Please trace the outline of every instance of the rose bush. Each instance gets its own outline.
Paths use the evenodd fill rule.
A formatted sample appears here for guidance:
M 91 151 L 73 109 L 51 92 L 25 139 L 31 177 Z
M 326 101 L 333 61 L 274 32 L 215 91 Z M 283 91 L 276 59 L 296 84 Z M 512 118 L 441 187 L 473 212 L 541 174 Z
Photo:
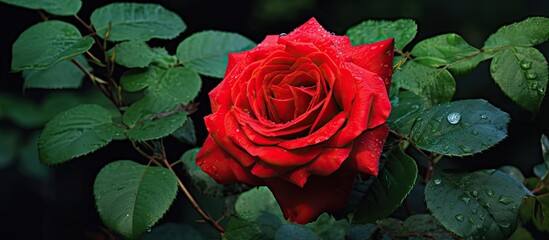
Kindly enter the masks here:
M 321 213 L 341 209 L 348 200 L 356 174 L 377 175 L 379 159 L 388 130 L 385 122 L 391 110 L 388 94 L 391 79 L 393 58 L 393 39 L 359 46 L 352 46 L 347 36 L 337 36 L 326 30 L 313 18 L 289 34 L 270 35 L 254 49 L 240 53 L 230 54 L 225 76 L 219 85 L 209 93 L 213 113 L 204 119 L 209 134 L 196 160 L 201 169 L 221 184 L 240 182 L 252 185 L 264 185 L 270 188 L 282 209 L 284 216 L 291 221 L 303 224 L 315 220 Z

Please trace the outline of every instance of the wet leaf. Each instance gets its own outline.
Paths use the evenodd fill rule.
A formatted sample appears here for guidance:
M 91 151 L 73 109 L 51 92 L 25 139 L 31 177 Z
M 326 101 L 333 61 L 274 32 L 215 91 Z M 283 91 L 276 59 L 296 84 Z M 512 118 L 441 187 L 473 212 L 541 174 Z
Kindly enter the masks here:
M 144 233 L 156 223 L 165 213 L 169 208 L 176 196 L 177 190 L 177 177 L 174 173 L 163 167 L 155 167 L 139 164 L 129 160 L 119 160 L 106 165 L 99 173 L 96 178 L 93 189 L 98 213 L 105 225 L 129 239 L 136 239 Z
M 509 115 L 484 100 L 477 99 L 475 100 L 462 100 L 438 105 L 425 110 L 421 113 L 421 117 L 417 118 L 411 130 L 410 137 L 418 147 L 432 152 L 445 155 L 458 156 L 472 155 L 487 149 L 503 140 L 507 135 L 507 126 L 510 120 Z
M 51 20 L 33 25 L 22 33 L 14 43 L 12 49 L 12 70 L 17 71 L 34 69 L 38 70 L 48 68 L 58 62 L 78 56 L 90 49 L 94 42 L 92 37 L 82 37 L 78 29 L 74 26 L 65 22 L 55 20 Z
M 177 48 L 177 57 L 184 65 L 204 75 L 220 78 L 224 76 L 228 61 L 228 54 L 239 52 L 253 48 L 256 44 L 247 38 L 236 33 L 223 32 L 219 31 L 202 31 L 194 34 L 182 41 Z
M 395 48 L 398 50 L 402 50 L 407 44 L 411 42 L 416 35 L 417 31 L 417 25 L 412 19 L 400 19 L 395 21 L 375 20 L 369 20 L 349 28 L 346 34 L 350 38 L 351 42 L 354 46 L 381 41 L 390 38 L 394 38 L 395 42 Z
M 82 0 L 38 0 L 40 1 L 32 0 L 0 0 L 2 2 L 13 5 L 26 8 L 32 9 L 43 10 L 51 14 L 55 15 L 64 16 L 68 16 L 75 15 L 80 9 L 82 4 Z
M 499 29 L 486 40 L 484 48 L 491 48 L 503 46 L 532 46 L 540 44 L 548 40 L 549 38 L 549 18 L 543 17 L 531 17 L 519 22 L 504 26 Z
M 98 8 L 92 13 L 90 19 L 99 37 L 105 39 L 108 31 L 108 41 L 118 41 L 131 40 L 146 41 L 153 38 L 166 39 L 173 39 L 186 29 L 186 25 L 177 14 L 157 4 L 141 3 L 111 3 L 111 4 Z
M 508 237 L 515 231 L 517 224 L 518 209 L 524 197 L 531 193 L 523 185 L 510 176 L 498 170 L 482 170 L 470 173 L 455 174 L 436 172 L 434 177 L 427 184 L 425 191 L 425 198 L 428 208 L 436 219 L 447 229 L 464 238 L 486 237 L 488 239 L 502 239 Z

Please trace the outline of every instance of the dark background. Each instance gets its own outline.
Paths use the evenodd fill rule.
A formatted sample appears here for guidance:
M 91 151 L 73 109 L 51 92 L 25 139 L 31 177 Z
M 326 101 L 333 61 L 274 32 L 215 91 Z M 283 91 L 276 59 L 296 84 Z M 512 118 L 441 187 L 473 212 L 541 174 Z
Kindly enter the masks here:
M 338 1 L 304 0 L 230 1 L 164 1 L 135 1 L 158 3 L 180 15 L 187 25 L 187 30 L 174 40 L 164 41 L 156 40 L 149 42 L 153 45 L 166 47 L 173 55 L 179 42 L 194 32 L 210 29 L 237 32 L 259 43 L 267 34 L 287 33 L 314 16 L 327 29 L 341 35 L 350 27 L 368 19 L 383 19 L 392 20 L 411 17 L 419 25 L 416 39 L 408 46 L 413 46 L 418 41 L 435 35 L 453 32 L 459 34 L 475 47 L 481 47 L 485 39 L 503 25 L 522 20 L 530 16 L 549 16 L 549 0 L 473 0 L 363 1 L 356 0 Z M 129 159 L 144 160 L 135 154 L 128 143 L 116 142 L 97 152 L 62 165 L 53 167 L 24 163 L 18 158 L 0 167 L 0 239 L 103 239 L 108 236 L 94 208 L 92 187 L 95 176 L 106 163 L 118 159 Z M 457 92 L 454 99 L 483 98 L 512 115 L 508 138 L 490 150 L 472 157 L 447 160 L 453 165 L 464 169 L 496 168 L 507 164 L 519 167 L 526 176 L 532 176 L 532 167 L 542 161 L 539 141 L 541 133 L 549 134 L 548 102 L 546 97 L 539 115 L 533 115 L 517 106 L 502 93 L 489 77 L 489 62 L 484 62 L 470 75 L 457 78 Z M 23 89 L 21 73 L 10 73 L 11 46 L 21 32 L 41 20 L 37 12 L 0 3 L 0 15 L 2 19 L 0 26 L 0 95 L 30 99 L 38 105 L 46 95 L 60 90 Z M 185 199 L 180 196 L 162 222 L 189 222 L 199 226 L 204 233 L 215 239 L 215 232 L 210 232 L 208 226 L 192 223 L 198 218 Z M 198 146 L 202 143 L 206 136 L 202 118 L 210 112 L 207 94 L 220 80 L 203 77 L 203 91 L 197 100 L 200 104 L 198 112 L 193 115 L 197 130 Z M 40 127 L 29 127 L 0 117 L 0 128 L 15 130 L 20 133 L 21 142 L 29 141 Z M 167 142 L 170 159 L 176 159 L 191 146 L 168 138 Z M 79 16 L 88 22 L 92 10 L 114 1 L 84 1 Z M 219 216 L 219 201 L 202 198 L 201 202 L 215 208 L 208 208 L 213 216 Z M 81 90 L 65 90 L 79 96 L 95 88 L 91 83 L 85 82 Z M 537 47 L 549 58 L 549 43 Z M 80 27 L 71 17 L 59 17 Z M 3 135 L 0 139 L 6 141 Z

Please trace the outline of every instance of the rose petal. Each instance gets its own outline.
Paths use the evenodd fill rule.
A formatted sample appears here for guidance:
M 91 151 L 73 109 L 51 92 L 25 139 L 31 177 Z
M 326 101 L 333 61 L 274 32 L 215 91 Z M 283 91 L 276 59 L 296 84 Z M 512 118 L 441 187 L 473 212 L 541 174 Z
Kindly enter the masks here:
M 344 207 L 351 191 L 354 180 L 354 175 L 345 175 L 333 174 L 326 177 L 322 177 L 310 176 L 306 185 L 302 188 L 284 180 L 276 178 L 266 179 L 265 182 L 275 197 L 281 208 L 285 218 L 292 222 L 304 224 L 315 220 L 321 213 L 339 210 Z
M 351 63 L 346 63 L 346 66 L 350 71 L 355 79 L 356 94 L 350 110 L 345 110 L 346 112 L 350 112 L 347 123 L 328 143 L 329 146 L 338 147 L 348 144 L 358 136 L 366 129 L 372 128 L 384 123 L 388 117 L 391 107 L 383 82 L 377 75 L 361 68 Z
M 270 97 L 269 96 L 269 100 L 272 104 L 274 112 L 272 114 L 276 115 L 276 119 L 283 123 L 283 122 L 287 122 L 293 119 L 294 117 L 295 108 L 294 101 L 293 99 L 278 99 Z
M 391 80 L 393 59 L 394 43 L 394 38 L 389 39 L 385 40 L 374 43 L 357 46 L 353 47 L 351 55 L 352 59 L 352 62 L 359 66 L 380 76 L 383 80 L 387 91 L 389 91 Z
M 251 175 L 245 170 L 229 155 L 222 150 L 213 139 L 211 136 L 208 136 L 202 148 L 196 156 L 196 164 L 201 167 L 202 170 L 213 178 L 218 184 L 226 184 L 238 182 L 241 182 L 253 185 L 257 185 L 262 183 L 261 180 Z
M 386 124 L 384 124 L 374 129 L 366 131 L 357 138 L 353 143 L 353 149 L 345 163 L 345 168 L 350 169 L 353 171 L 366 174 L 377 176 L 379 167 L 379 161 L 383 146 L 389 131 L 389 129 Z
M 229 136 L 230 140 L 250 154 L 250 155 L 258 157 L 262 161 L 268 164 L 276 166 L 285 167 L 300 166 L 305 164 L 316 158 L 316 157 L 323 149 L 319 146 L 311 147 L 302 149 L 292 150 L 287 150 L 277 146 L 258 146 L 252 143 L 243 133 L 232 112 L 231 112 L 225 116 L 224 126 Z
M 216 142 L 220 148 L 230 155 L 242 165 L 245 167 L 252 165 L 255 161 L 253 157 L 249 154 L 243 151 L 235 145 L 233 141 L 228 138 L 227 134 L 233 134 L 231 133 L 227 133 L 225 127 L 225 116 L 227 113 L 227 109 L 220 108 L 220 110 L 204 118 L 207 129 L 211 136 Z
M 282 147 L 289 150 L 301 148 L 321 143 L 327 140 L 335 134 L 341 127 L 345 122 L 346 118 L 345 113 L 340 112 L 334 117 L 326 124 L 313 133 L 301 138 L 285 141 L 278 144 L 278 146 Z
M 282 178 L 298 186 L 303 187 L 306 183 L 310 175 L 328 176 L 338 170 L 343 162 L 345 161 L 351 152 L 352 148 L 351 143 L 347 146 L 342 148 L 324 148 L 317 158 L 310 163 L 283 176 Z

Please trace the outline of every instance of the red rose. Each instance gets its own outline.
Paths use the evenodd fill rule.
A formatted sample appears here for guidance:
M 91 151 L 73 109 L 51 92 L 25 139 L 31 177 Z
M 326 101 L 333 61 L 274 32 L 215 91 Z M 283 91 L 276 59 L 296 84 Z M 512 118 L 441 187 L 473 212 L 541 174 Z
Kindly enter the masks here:
M 201 169 L 221 184 L 241 182 L 253 185 L 266 185 L 273 192 L 286 218 L 291 221 L 303 224 L 314 220 L 322 213 L 341 209 L 348 199 L 356 174 L 377 175 L 379 159 L 388 130 L 385 123 L 391 108 L 387 93 L 391 81 L 393 54 L 393 39 L 360 46 L 351 46 L 349 38 L 345 36 L 337 36 L 328 32 L 313 18 L 289 34 L 270 35 L 254 49 L 230 55 L 225 77 L 218 86 L 209 93 L 213 113 L 204 119 L 209 135 L 197 157 L 197 163 Z

